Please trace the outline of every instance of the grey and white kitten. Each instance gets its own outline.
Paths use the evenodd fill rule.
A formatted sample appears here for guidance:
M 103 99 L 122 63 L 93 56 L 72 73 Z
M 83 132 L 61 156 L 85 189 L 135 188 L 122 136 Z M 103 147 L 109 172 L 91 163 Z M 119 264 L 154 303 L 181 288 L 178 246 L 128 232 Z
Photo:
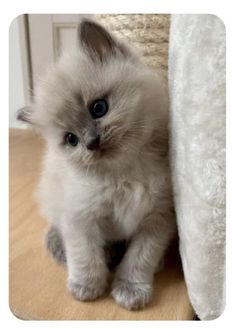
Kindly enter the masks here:
M 47 247 L 58 261 L 66 262 L 68 271 L 68 288 L 75 298 L 82 301 L 93 300 L 105 293 L 108 283 L 109 272 L 107 260 L 109 246 L 125 240 L 125 254 L 116 268 L 111 293 L 117 303 L 128 309 L 138 309 L 149 303 L 153 290 L 153 278 L 162 257 L 175 231 L 175 223 L 172 200 L 168 161 L 168 104 L 166 88 L 164 82 L 147 68 L 129 46 L 117 40 L 100 25 L 85 19 L 78 28 L 78 44 L 76 50 L 63 55 L 40 83 L 36 91 L 35 101 L 30 110 L 20 111 L 19 118 L 33 124 L 46 140 L 47 146 L 38 194 L 43 214 L 49 220 L 51 227 L 47 235 Z

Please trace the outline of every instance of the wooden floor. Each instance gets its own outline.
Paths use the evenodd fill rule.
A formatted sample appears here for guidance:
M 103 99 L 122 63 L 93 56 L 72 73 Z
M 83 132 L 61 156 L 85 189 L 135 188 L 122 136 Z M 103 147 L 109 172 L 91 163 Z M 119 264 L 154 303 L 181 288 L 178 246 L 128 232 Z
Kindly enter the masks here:
M 43 245 L 43 236 L 46 230 L 46 225 L 38 210 L 34 197 L 34 192 L 40 171 L 43 149 L 43 142 L 36 135 L 29 131 L 12 129 L 10 133 L 10 308 L 17 317 L 25 319 L 52 320 L 191 320 L 193 316 L 193 311 L 188 298 L 176 246 L 173 246 L 167 258 L 165 269 L 156 275 L 154 297 L 150 305 L 143 310 L 132 312 L 123 309 L 115 303 L 109 294 L 96 301 L 83 303 L 73 299 L 65 288 L 66 278 L 66 270 L 58 265 L 47 255 Z

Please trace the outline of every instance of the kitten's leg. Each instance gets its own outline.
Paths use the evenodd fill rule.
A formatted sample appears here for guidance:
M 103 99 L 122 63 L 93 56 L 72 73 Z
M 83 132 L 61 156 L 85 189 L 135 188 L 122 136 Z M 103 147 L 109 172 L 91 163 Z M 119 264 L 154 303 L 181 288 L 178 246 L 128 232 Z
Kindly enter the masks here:
M 69 290 L 75 298 L 82 301 L 92 300 L 102 295 L 105 291 L 107 286 L 108 270 L 105 259 L 104 248 L 104 242 L 101 234 L 95 223 L 93 223 L 89 226 L 84 227 L 84 225 L 77 223 L 79 224 L 74 224 L 70 227 L 66 227 L 64 237 L 65 235 L 65 241 L 68 272 L 68 281 L 67 285 Z
M 66 259 L 65 248 L 61 233 L 59 231 L 55 226 L 51 226 L 48 230 L 45 237 L 45 243 L 47 251 L 48 251 L 56 261 L 58 263 L 64 265 L 66 265 Z M 110 243 L 105 244 L 104 248 L 105 254 L 106 263 L 109 269 L 112 270 L 120 263 L 122 259 L 127 248 L 127 242 L 123 240 L 124 241 L 121 241 Z
M 153 288 L 153 282 L 154 274 L 162 257 L 171 237 L 172 237 L 174 229 L 174 225 L 169 225 L 162 219 L 156 220 L 156 217 L 150 217 L 147 221 L 145 220 L 143 225 L 133 237 L 128 249 L 116 273 L 112 288 L 112 295 L 118 304 L 128 309 L 138 309 L 144 307 L 151 300 Z
M 61 234 L 58 229 L 54 226 L 51 226 L 48 231 L 45 237 L 45 241 L 46 247 L 48 251 L 52 256 L 59 264 L 66 265 L 66 258 L 65 249 Z

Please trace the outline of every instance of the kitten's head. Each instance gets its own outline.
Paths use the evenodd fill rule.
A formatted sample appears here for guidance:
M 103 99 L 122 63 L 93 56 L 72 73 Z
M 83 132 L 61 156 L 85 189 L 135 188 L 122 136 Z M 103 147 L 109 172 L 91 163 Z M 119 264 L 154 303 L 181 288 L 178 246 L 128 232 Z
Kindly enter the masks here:
M 101 165 L 106 166 L 121 165 L 134 159 L 134 157 L 149 140 L 154 131 L 161 130 L 166 114 L 166 99 L 165 90 L 162 84 L 138 58 L 127 45 L 119 42 L 102 27 L 94 22 L 86 20 L 80 24 L 78 31 L 78 41 L 76 49 L 63 55 L 40 83 L 35 93 L 35 100 L 31 110 L 19 112 L 19 118 L 32 123 L 38 128 L 49 144 L 49 148 L 59 152 L 78 165 Z

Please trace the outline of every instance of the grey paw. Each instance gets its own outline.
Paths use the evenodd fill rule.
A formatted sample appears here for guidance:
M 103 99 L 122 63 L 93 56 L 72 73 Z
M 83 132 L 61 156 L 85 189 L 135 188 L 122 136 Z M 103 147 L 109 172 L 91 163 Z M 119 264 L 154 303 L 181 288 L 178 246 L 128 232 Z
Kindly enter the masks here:
M 61 264 L 66 265 L 66 257 L 65 250 L 63 242 L 62 237 L 58 229 L 53 226 L 51 226 L 48 231 L 45 237 L 45 241 L 46 247 L 49 252 L 58 263 Z
M 78 283 L 76 283 L 70 280 L 68 280 L 67 286 L 69 291 L 70 291 L 74 298 L 81 301 L 90 301 L 95 299 L 104 294 L 104 293 L 106 289 L 106 284 L 101 284 L 97 283 L 97 284 L 92 286 L 90 285 L 82 285 Z
M 137 310 L 142 308 L 150 302 L 152 295 L 152 287 L 150 284 L 146 283 L 133 283 L 123 280 L 119 279 L 115 281 L 114 280 L 113 288 L 111 293 L 116 302 L 123 307 L 129 310 Z

